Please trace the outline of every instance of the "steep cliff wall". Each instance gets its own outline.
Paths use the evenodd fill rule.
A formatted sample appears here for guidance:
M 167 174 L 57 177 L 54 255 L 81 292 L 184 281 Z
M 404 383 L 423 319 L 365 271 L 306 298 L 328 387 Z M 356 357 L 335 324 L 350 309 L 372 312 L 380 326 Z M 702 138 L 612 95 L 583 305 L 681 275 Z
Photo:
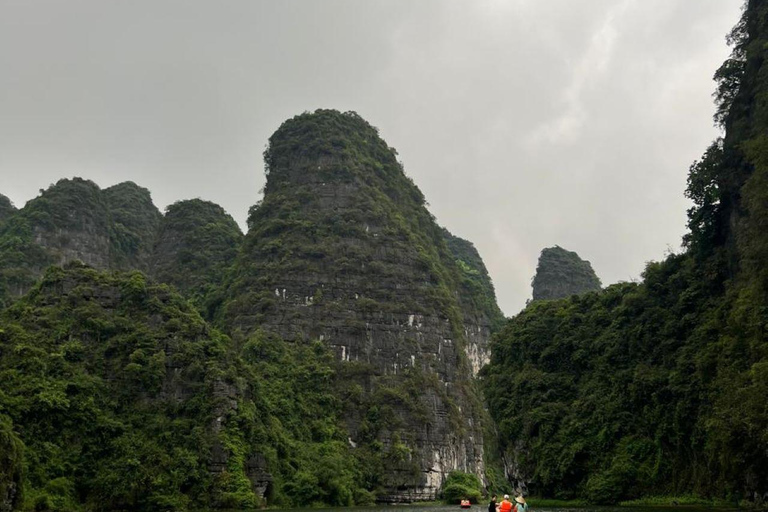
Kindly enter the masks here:
M 503 324 L 504 317 L 496 302 L 495 295 L 495 290 L 487 270 L 477 250 L 471 242 L 452 235 L 448 230 L 443 229 L 444 239 L 458 269 L 460 280 L 460 287 L 458 295 L 463 317 L 464 332 L 469 341 L 469 356 L 474 375 L 488 362 L 489 353 L 486 349 L 480 352 L 479 347 L 484 347 L 492 332 L 499 330 Z
M 95 508 L 129 510 L 186 509 L 193 501 L 197 507 L 255 508 L 265 480 L 257 455 L 244 449 L 222 466 L 218 455 L 234 442 L 222 420 L 240 406 L 254 410 L 254 406 L 243 399 L 242 368 L 235 363 L 229 339 L 212 329 L 182 297 L 165 286 L 151 285 L 139 271 L 129 274 L 101 273 L 75 262 L 66 268 L 50 267 L 33 291 L 0 313 L 0 489 L 0 511 L 18 501 L 21 448 L 29 472 L 23 482 L 35 508 L 50 510 L 75 510 Z
M 346 363 L 350 383 L 362 390 L 356 402 L 350 402 L 347 417 L 351 443 L 382 443 L 386 449 L 403 446 L 405 455 L 385 471 L 383 501 L 404 501 L 433 498 L 446 474 L 455 468 L 484 476 L 481 422 L 485 416 L 472 384 L 473 373 L 487 358 L 488 333 L 499 312 L 491 295 L 490 306 L 475 303 L 471 294 L 463 295 L 462 272 L 439 227 L 425 207 L 422 193 L 403 172 L 394 151 L 379 137 L 377 131 L 356 114 L 324 110 L 287 120 L 272 137 L 265 155 L 267 182 L 263 201 L 252 209 L 242 254 L 235 265 L 229 288 L 231 297 L 220 312 L 222 325 L 247 335 L 260 327 L 290 340 L 321 339 Z M 386 418 L 371 419 L 384 403 L 391 414 Z
M 601 289 L 601 283 L 591 266 L 590 262 L 580 258 L 577 253 L 556 246 L 542 250 L 538 263 L 537 270 L 532 283 L 533 291 L 533 300 L 549 300 L 563 298 Z
M 184 201 L 171 206 L 165 219 L 153 203 L 149 191 L 131 182 L 124 182 L 102 190 L 92 181 L 75 178 L 61 180 L 44 191 L 19 211 L 4 196 L 0 196 L 0 306 L 22 295 L 34 285 L 47 266 L 77 260 L 101 270 L 142 270 L 155 279 L 175 286 L 184 293 L 201 295 L 220 284 L 225 268 L 233 261 L 242 236 L 235 222 L 219 206 L 200 200 Z

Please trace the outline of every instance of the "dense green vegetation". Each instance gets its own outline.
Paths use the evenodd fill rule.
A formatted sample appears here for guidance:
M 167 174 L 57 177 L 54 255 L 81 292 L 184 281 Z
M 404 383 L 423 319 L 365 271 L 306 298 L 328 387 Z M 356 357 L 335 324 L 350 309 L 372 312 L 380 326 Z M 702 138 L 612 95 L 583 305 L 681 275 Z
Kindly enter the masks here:
M 556 246 L 543 249 L 538 260 L 537 270 L 532 282 L 533 292 L 533 300 L 545 300 L 558 299 L 593 291 L 601 290 L 601 282 L 595 273 L 589 261 L 582 260 L 577 253 Z
M 0 213 L 0 307 L 8 304 L 33 286 L 48 265 L 74 259 L 78 259 L 102 269 L 145 269 L 160 218 L 160 213 L 152 202 L 148 191 L 130 182 L 123 183 L 102 190 L 93 182 L 79 178 L 60 180 L 29 202 L 20 210 L 9 210 L 4 223 Z
M 216 289 L 223 283 L 227 270 L 236 257 L 243 236 L 234 219 L 219 206 L 213 203 L 198 199 L 177 202 L 169 206 L 161 222 L 150 271 L 153 278 L 172 285 L 200 305 L 206 300 L 213 300 Z
M 17 211 L 10 199 L 4 195 L 0 194 L 0 226 L 9 217 Z
M 123 182 L 103 190 L 103 194 L 109 210 L 110 218 L 111 263 L 110 268 L 123 270 L 136 269 L 146 270 L 162 216 L 152 201 L 149 191 L 131 182 Z
M 336 376 L 338 364 L 323 343 L 290 344 L 259 331 L 235 345 L 225 336 L 208 327 L 193 307 L 164 285 L 149 285 L 141 273 L 107 274 L 73 264 L 67 270 L 51 267 L 37 288 L 0 314 L 0 474 L 0 500 L 11 483 L 22 484 L 25 507 L 40 510 L 181 509 L 195 506 L 252 507 L 261 504 L 248 478 L 252 460 L 263 460 L 270 474 L 267 496 L 271 503 L 286 505 L 371 503 L 376 489 L 361 453 L 352 453 L 340 416 L 344 393 Z M 215 469 L 216 453 L 223 466 Z
M 768 1 L 749 0 L 742 20 L 733 32 L 734 54 L 717 73 L 719 108 L 716 118 L 727 130 L 690 169 L 687 195 L 693 200 L 685 252 L 647 266 L 640 284 L 615 284 L 601 292 L 550 302 L 535 302 L 508 324 L 494 342 L 493 358 L 485 374 L 485 388 L 506 454 L 514 471 L 534 493 L 559 498 L 579 497 L 596 503 L 610 503 L 644 496 L 689 495 L 708 498 L 761 500 L 768 487 L 768 343 L 765 335 L 768 324 L 768 148 L 765 134 L 768 127 L 768 75 L 764 57 L 768 42 Z
M 0 415 L 0 511 L 13 510 L 19 507 L 23 501 L 23 479 L 24 445 L 13 430 L 13 426 L 8 416 Z
M 453 471 L 448 476 L 443 484 L 442 493 L 444 501 L 451 504 L 458 504 L 465 499 L 469 500 L 473 503 L 479 503 L 483 496 L 483 488 L 482 484 L 477 476 L 473 474 L 469 474 L 459 471 Z
M 463 350 L 465 321 L 487 328 L 502 323 L 487 271 L 473 246 L 438 227 L 424 205 L 424 198 L 375 129 L 354 113 L 320 111 L 287 121 L 273 137 L 265 156 L 269 180 L 264 201 L 251 211 L 247 240 L 224 209 L 200 199 L 174 203 L 163 217 L 153 205 L 148 191 L 129 182 L 101 190 L 95 183 L 77 178 L 58 181 L 18 211 L 9 206 L 0 228 L 0 509 L 66 510 L 248 508 L 265 504 L 286 506 L 371 504 L 379 497 L 423 485 L 425 462 L 418 452 L 417 434 L 443 429 L 430 443 L 480 436 L 490 425 L 467 425 L 465 414 L 481 424 L 487 419 L 470 378 L 469 362 Z M 339 360 L 338 348 L 319 341 L 316 328 L 282 339 L 273 323 L 278 319 L 300 330 L 304 310 L 331 328 L 363 338 L 366 320 L 387 321 L 398 328 L 422 315 L 433 315 L 437 341 L 450 343 L 448 360 L 414 364 L 423 333 L 399 340 L 408 355 L 401 361 Z M 308 286 L 305 309 L 278 311 L 275 280 L 288 276 L 291 286 Z M 324 179 L 340 187 L 331 195 L 323 195 Z M 345 298 L 328 284 L 345 282 Z M 134 270 L 130 273 L 104 273 L 95 269 Z M 219 331 L 208 325 L 203 317 L 214 319 Z
M 10 417 L 18 437 L 24 444 L 24 488 L 28 508 L 63 510 L 75 510 L 83 503 L 92 509 L 177 507 L 198 498 L 210 484 L 205 461 L 213 439 L 204 427 L 215 406 L 209 391 L 216 380 L 225 378 L 223 364 L 215 357 L 227 349 L 227 339 L 208 329 L 197 314 L 178 296 L 161 287 L 150 287 L 140 273 L 121 276 L 102 274 L 86 267 L 76 267 L 66 271 L 52 266 L 36 289 L 4 311 L 0 319 L 0 414 Z
M 342 418 L 344 399 L 351 391 L 345 390 L 338 377 L 341 368 L 325 345 L 320 342 L 286 343 L 277 336 L 257 331 L 242 346 L 244 375 L 253 395 L 253 407 L 240 408 L 233 421 L 243 448 L 256 445 L 260 448 L 275 479 L 268 498 L 273 505 L 330 505 L 341 506 L 373 503 L 377 488 L 370 476 L 376 468 L 366 467 L 363 453 L 352 450 Z
M 504 317 L 495 300 L 495 289 L 484 263 L 477 250 L 471 242 L 452 235 L 448 230 L 442 229 L 443 235 L 448 248 L 454 258 L 459 271 L 461 291 L 458 299 L 469 306 L 464 308 L 465 311 L 480 311 L 490 320 L 491 330 L 495 331 L 501 328 L 504 321 Z

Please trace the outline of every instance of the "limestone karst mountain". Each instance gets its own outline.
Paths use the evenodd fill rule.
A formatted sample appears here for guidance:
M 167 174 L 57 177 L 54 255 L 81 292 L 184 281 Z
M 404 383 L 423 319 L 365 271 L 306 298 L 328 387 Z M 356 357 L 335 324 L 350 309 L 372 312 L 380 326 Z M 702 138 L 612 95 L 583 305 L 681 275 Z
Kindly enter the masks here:
M 583 260 L 575 252 L 566 250 L 559 246 L 542 249 L 538 262 L 537 270 L 532 282 L 533 294 L 533 300 L 547 300 L 563 298 L 601 289 L 601 282 L 595 273 L 589 261 Z
M 487 360 L 490 330 L 501 318 L 484 267 L 466 242 L 449 238 L 469 255 L 467 262 L 450 251 L 443 231 L 425 208 L 423 194 L 404 173 L 394 151 L 378 135 L 377 131 L 355 113 L 322 110 L 288 119 L 271 138 L 265 157 L 267 180 L 263 201 L 250 212 L 248 233 L 228 287 L 230 298 L 223 306 L 221 320 L 226 329 L 247 334 L 261 328 L 289 340 L 323 339 L 346 364 L 348 384 L 361 389 L 346 411 L 351 444 L 380 443 L 388 449 L 402 442 L 410 456 L 388 468 L 383 479 L 386 490 L 378 499 L 392 502 L 434 498 L 442 481 L 452 469 L 484 475 L 482 422 L 486 416 L 472 385 L 472 377 Z M 383 400 L 390 406 L 390 417 L 370 419 Z
M 60 180 L 19 210 L 9 208 L 0 229 L 0 435 L 11 429 L 20 436 L 5 441 L 26 447 L 22 456 L 35 475 L 22 483 L 32 501 L 48 508 L 75 507 L 98 501 L 114 508 L 253 507 L 264 503 L 290 505 L 310 502 L 342 505 L 434 499 L 450 471 L 459 470 L 486 480 L 484 438 L 489 422 L 473 378 L 489 358 L 489 337 L 503 322 L 488 273 L 474 246 L 441 228 L 426 208 L 423 195 L 405 174 L 393 151 L 357 113 L 322 110 L 288 119 L 273 135 L 265 156 L 267 176 L 264 199 L 251 209 L 247 236 L 220 206 L 198 199 L 179 201 L 160 214 L 146 189 L 128 182 L 104 189 L 82 178 Z M 60 460 L 67 460 L 73 474 L 57 481 Z M 20 406 L 29 393 L 42 393 L 30 410 Z M 151 469 L 140 475 L 128 467 L 135 458 Z M 19 473 L 0 480 L 0 490 L 11 488 Z M 91 451 L 90 436 L 98 436 L 105 450 Z M 55 369 L 29 380 L 27 372 L 43 367 Z M 123 471 L 134 476 L 117 482 L 109 479 Z
M 0 305 L 7 304 L 30 289 L 48 266 L 78 260 L 100 270 L 141 270 L 154 279 L 173 285 L 186 294 L 200 296 L 219 284 L 237 252 L 242 234 L 233 219 L 218 205 L 197 199 L 179 202 L 170 206 L 164 217 L 155 206 L 148 190 L 131 182 L 124 182 L 102 190 L 92 181 L 75 178 L 60 180 L 18 211 L 0 197 L 0 290 Z
M 48 265 L 77 260 L 99 269 L 138 269 L 145 270 L 161 215 L 152 202 L 148 190 L 128 182 L 102 190 L 93 182 L 77 178 L 61 180 L 30 201 L 21 209 L 13 212 L 0 227 L 0 305 L 5 304 L 29 290 L 40 277 Z

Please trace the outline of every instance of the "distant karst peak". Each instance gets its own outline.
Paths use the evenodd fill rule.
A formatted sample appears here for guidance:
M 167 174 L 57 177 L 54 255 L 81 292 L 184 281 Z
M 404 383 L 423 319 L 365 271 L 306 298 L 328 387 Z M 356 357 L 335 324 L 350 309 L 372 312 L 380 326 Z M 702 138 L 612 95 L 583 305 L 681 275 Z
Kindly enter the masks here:
M 538 262 L 537 270 L 532 282 L 533 292 L 533 300 L 547 300 L 563 298 L 601 289 L 601 282 L 595 273 L 589 261 L 581 259 L 577 253 L 556 245 L 542 250 Z

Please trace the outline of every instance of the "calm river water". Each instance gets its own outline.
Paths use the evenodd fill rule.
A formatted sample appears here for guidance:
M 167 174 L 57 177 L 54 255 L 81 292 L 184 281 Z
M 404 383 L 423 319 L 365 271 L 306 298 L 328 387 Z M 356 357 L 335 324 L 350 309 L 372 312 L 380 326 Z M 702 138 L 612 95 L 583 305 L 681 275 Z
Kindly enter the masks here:
M 530 507 L 529 512 L 584 512 L 594 510 L 602 512 L 713 512 L 712 508 L 693 506 L 666 507 L 662 506 L 654 507 L 629 507 L 591 506 L 589 507 Z M 317 509 L 303 509 L 315 512 L 414 512 L 463 512 L 459 505 L 429 505 L 425 506 L 393 505 L 394 506 L 360 507 Z M 475 505 L 468 509 L 469 512 L 487 512 L 489 506 L 485 505 Z M 285 509 L 285 512 L 298 510 L 302 509 Z M 718 508 L 717 511 L 723 511 L 728 509 Z

